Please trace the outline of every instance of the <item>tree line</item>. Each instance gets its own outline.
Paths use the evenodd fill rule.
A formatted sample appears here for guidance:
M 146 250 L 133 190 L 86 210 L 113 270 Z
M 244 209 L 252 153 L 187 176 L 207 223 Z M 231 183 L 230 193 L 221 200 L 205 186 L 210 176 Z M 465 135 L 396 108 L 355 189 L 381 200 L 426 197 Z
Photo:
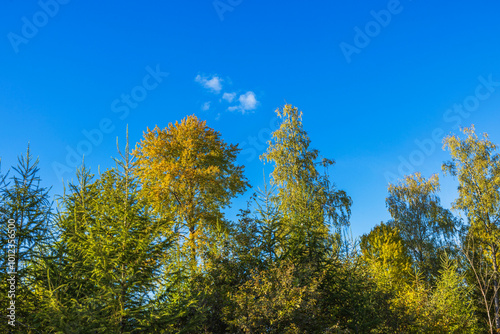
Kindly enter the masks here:
M 323 157 L 314 149 L 302 123 L 302 113 L 289 104 L 276 111 L 281 125 L 273 134 L 260 160 L 273 166 L 273 171 L 234 220 L 227 219 L 223 213 L 233 198 L 251 189 L 243 167 L 237 164 L 238 146 L 226 143 L 219 133 L 193 115 L 164 128 L 146 129 L 142 140 L 130 149 L 127 136 L 123 150 L 119 147 L 115 167 L 95 175 L 83 164 L 76 172 L 76 178 L 53 203 L 39 176 L 38 160 L 29 149 L 7 173 L 0 175 L 1 269 L 0 285 L 1 331 L 7 333 L 395 333 L 500 333 L 499 305 L 500 223 L 500 156 L 487 134 L 477 135 L 473 126 L 443 140 L 451 159 L 443 164 L 443 173 L 458 180 L 457 196 L 450 211 L 440 204 L 438 174 L 425 178 L 418 172 L 388 186 L 386 204 L 392 219 L 380 223 L 357 240 L 348 234 L 352 202 L 348 194 L 335 185 L 328 172 L 334 161 Z

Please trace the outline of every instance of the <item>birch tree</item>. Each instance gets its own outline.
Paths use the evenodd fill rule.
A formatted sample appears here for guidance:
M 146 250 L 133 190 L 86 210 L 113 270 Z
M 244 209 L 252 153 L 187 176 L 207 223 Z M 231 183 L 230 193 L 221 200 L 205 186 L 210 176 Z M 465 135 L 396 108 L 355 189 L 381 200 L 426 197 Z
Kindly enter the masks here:
M 444 148 L 450 152 L 451 160 L 442 165 L 444 172 L 456 177 L 459 183 L 458 192 L 458 197 L 452 206 L 463 211 L 469 220 L 469 233 L 483 250 L 482 254 L 492 268 L 492 288 L 494 307 L 492 318 L 496 332 L 500 332 L 499 301 L 499 290 L 500 236 L 500 156 L 496 153 L 497 145 L 491 142 L 486 133 L 479 138 L 473 126 L 462 130 L 466 138 L 461 138 L 456 135 L 449 136 L 444 139 Z

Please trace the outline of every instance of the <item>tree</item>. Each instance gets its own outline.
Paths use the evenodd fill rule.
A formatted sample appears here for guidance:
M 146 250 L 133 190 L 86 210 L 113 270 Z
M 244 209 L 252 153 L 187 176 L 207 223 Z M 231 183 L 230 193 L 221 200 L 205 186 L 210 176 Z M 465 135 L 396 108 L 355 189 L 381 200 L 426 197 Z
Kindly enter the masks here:
M 313 261 L 320 261 L 321 254 L 327 250 L 330 231 L 348 225 L 350 213 L 351 199 L 344 191 L 338 190 L 331 184 L 327 172 L 327 167 L 334 164 L 333 160 L 324 159 L 320 162 L 316 161 L 319 155 L 318 150 L 309 148 L 310 140 L 302 124 L 302 113 L 290 105 L 285 105 L 283 110 L 277 109 L 276 113 L 282 120 L 280 127 L 273 134 L 267 150 L 260 158 L 275 165 L 272 174 L 272 183 L 278 187 L 278 192 L 276 198 L 279 209 L 283 216 L 287 241 L 286 248 L 291 256 L 308 262 Z M 320 175 L 316 167 L 320 163 L 325 169 L 325 176 Z
M 258 190 L 251 200 L 252 208 L 242 215 L 243 220 L 246 222 L 248 230 L 244 231 L 239 227 L 235 234 L 240 237 L 251 236 L 251 250 L 243 251 L 239 253 L 246 257 L 248 255 L 253 256 L 262 268 L 267 268 L 282 260 L 285 252 L 284 237 L 284 230 L 282 214 L 277 206 L 275 198 L 276 188 L 273 186 L 269 187 L 264 177 L 264 188 Z
M 366 332 L 384 323 L 381 308 L 389 312 L 387 299 L 361 267 L 359 256 L 352 256 L 349 250 L 339 249 L 343 244 L 341 230 L 349 225 L 351 199 L 344 191 L 338 190 L 329 178 L 328 167 L 334 164 L 333 160 L 323 159 L 318 161 L 319 151 L 310 148 L 310 140 L 302 125 L 302 113 L 290 105 L 285 105 L 283 109 L 276 111 L 282 122 L 279 128 L 273 134 L 267 150 L 260 158 L 273 164 L 272 183 L 278 189 L 273 199 L 280 217 L 281 233 L 276 234 L 279 242 L 275 244 L 285 251 L 279 261 L 293 264 L 302 287 L 317 282 L 317 304 L 314 308 L 315 317 L 309 317 L 307 332 L 316 332 L 312 328 L 351 330 L 358 332 Z M 325 173 L 321 174 L 317 169 L 318 165 L 323 166 Z M 293 322 L 299 328 L 305 328 L 298 325 L 302 322 Z M 253 287 L 254 291 L 258 288 L 254 283 Z M 251 295 L 246 297 L 252 302 Z
M 0 212 L 2 227 L 0 234 L 0 243 L 2 251 L 1 264 L 5 270 L 1 276 L 1 304 L 3 311 L 12 306 L 8 297 L 8 291 L 14 291 L 15 319 L 11 319 L 17 328 L 22 326 L 27 332 L 30 328 L 28 319 L 37 307 L 37 299 L 32 285 L 33 265 L 43 256 L 40 251 L 42 246 L 49 241 L 51 221 L 51 203 L 49 199 L 49 189 L 42 187 L 38 169 L 39 159 L 34 159 L 28 145 L 26 156 L 19 156 L 17 166 L 13 168 L 14 173 L 9 179 L 9 183 L 0 182 Z M 6 333 L 14 329 L 4 321 L 0 326 Z M 11 285 L 6 281 L 9 277 Z
M 412 272 L 411 267 L 411 258 L 396 227 L 392 227 L 381 222 L 379 225 L 375 226 L 369 234 L 362 236 L 360 246 L 364 260 L 367 262 L 369 270 L 379 285 L 389 291 L 396 291 L 401 290 L 402 286 L 410 281 Z
M 345 330 L 349 333 L 401 333 L 397 329 L 399 325 L 397 315 L 391 308 L 391 293 L 384 289 L 380 288 L 358 252 L 358 248 L 352 239 L 349 245 L 345 245 L 342 256 L 328 261 L 322 272 L 323 276 L 318 289 L 320 293 L 318 305 L 321 322 L 335 334 L 340 329 Z
M 465 228 L 461 237 L 461 243 L 459 247 L 463 264 L 462 266 L 465 270 L 466 274 L 467 284 L 474 288 L 474 293 L 477 305 L 481 307 L 477 312 L 480 319 L 489 329 L 489 333 L 494 333 L 495 329 L 494 309 L 495 295 L 495 291 L 494 284 L 496 277 L 494 270 L 487 256 L 489 247 L 479 240 L 476 240 L 474 235 L 470 233 L 469 229 Z
M 224 313 L 228 323 L 234 326 L 238 333 L 296 333 L 315 332 L 313 329 L 314 325 L 315 305 L 317 301 L 317 292 L 318 280 L 313 280 L 307 285 L 301 285 L 294 264 L 285 261 L 266 270 L 258 272 L 254 271 L 253 276 L 234 293 L 230 297 L 235 305 L 235 308 L 226 308 Z
M 442 259 L 442 263 L 436 283 L 435 287 L 430 287 L 423 279 L 421 273 L 416 273 L 414 279 L 399 292 L 393 304 L 402 308 L 406 314 L 407 324 L 401 328 L 399 332 L 410 333 L 427 333 L 431 334 L 438 333 L 480 333 L 477 321 L 476 311 L 472 296 L 472 287 L 466 284 L 465 278 L 465 274 L 461 273 L 455 260 L 450 259 L 445 255 Z
M 445 137 L 444 142 L 444 148 L 449 150 L 452 160 L 442 165 L 444 171 L 458 178 L 459 185 L 458 190 L 459 195 L 452 207 L 464 211 L 469 221 L 469 232 L 478 246 L 482 246 L 482 254 L 493 269 L 493 288 L 494 312 L 493 317 L 497 333 L 500 332 L 499 301 L 499 270 L 500 256 L 499 251 L 500 241 L 500 156 L 496 153 L 497 146 L 489 140 L 487 134 L 483 134 L 483 138 L 479 138 L 475 132 L 474 126 L 461 130 L 466 137 L 462 139 L 456 135 Z
M 439 198 L 436 194 L 439 190 L 439 180 L 436 174 L 427 180 L 419 173 L 409 176 L 405 177 L 404 181 L 398 184 L 389 186 L 389 195 L 386 201 L 388 209 L 393 219 L 391 224 L 396 227 L 412 259 L 415 270 L 420 271 L 425 281 L 432 283 L 438 275 L 440 264 L 440 256 L 446 249 L 446 243 L 456 230 L 456 220 L 450 211 L 441 207 Z
M 475 315 L 475 307 L 472 298 L 472 287 L 467 285 L 465 281 L 465 274 L 459 272 L 459 268 L 456 262 L 444 256 L 439 279 L 430 299 L 431 315 L 429 321 L 434 324 L 432 333 L 478 333 L 477 318 Z
M 190 332 L 222 333 L 235 332 L 236 328 L 230 324 L 237 319 L 233 317 L 238 311 L 238 304 L 233 296 L 237 293 L 241 296 L 245 294 L 249 298 L 254 298 L 249 289 L 242 289 L 242 285 L 248 285 L 254 275 L 268 276 L 270 268 L 276 268 L 281 262 L 282 251 L 280 247 L 280 220 L 279 213 L 271 200 L 272 189 L 268 189 L 266 185 L 263 191 L 258 191 L 256 196 L 252 196 L 246 210 L 241 210 L 238 221 L 230 224 L 226 229 L 220 227 L 210 232 L 210 237 L 213 241 L 209 247 L 202 247 L 205 264 L 202 272 L 192 274 L 189 280 L 190 289 L 197 297 L 188 316 L 183 319 L 182 324 L 186 323 L 188 318 L 198 320 L 198 327 Z
M 55 228 L 59 235 L 52 243 L 49 252 L 36 268 L 37 275 L 36 288 L 41 296 L 41 302 L 42 306 L 35 316 L 36 320 L 43 331 L 48 332 L 72 332 L 76 334 L 95 333 L 99 325 L 98 320 L 95 319 L 97 303 L 91 301 L 97 299 L 97 293 L 94 285 L 88 278 L 92 275 L 93 269 L 92 265 L 83 260 L 83 256 L 77 249 L 80 240 L 75 237 L 71 243 L 71 235 L 85 235 L 86 225 L 93 224 L 94 218 L 91 208 L 94 203 L 94 199 L 98 197 L 97 188 L 92 175 L 88 170 L 82 167 L 76 174 L 78 184 L 69 184 L 69 194 L 65 193 L 61 199 L 62 213 L 59 209 L 55 216 L 54 221 Z
M 236 165 L 236 155 L 239 151 L 237 145 L 228 145 L 221 138 L 220 133 L 208 127 L 205 121 L 201 121 L 194 115 L 184 119 L 179 123 L 171 124 L 163 130 L 157 127 L 144 133 L 144 138 L 137 146 L 133 153 L 137 160 L 137 168 L 136 173 L 142 185 L 143 196 L 148 199 L 158 213 L 171 215 L 182 228 L 187 228 L 189 235 L 188 243 L 191 250 L 191 260 L 193 269 L 196 265 L 197 248 L 196 241 L 203 238 L 205 230 L 213 228 L 217 223 L 224 223 L 222 209 L 228 207 L 233 197 L 244 192 L 249 185 L 243 174 L 243 167 Z
M 174 238 L 166 227 L 168 222 L 152 214 L 150 206 L 139 194 L 139 184 L 133 173 L 135 167 L 129 153 L 128 142 L 125 152 L 117 162 L 117 166 L 104 172 L 96 181 L 85 167 L 78 173 L 79 185 L 70 184 L 70 193 L 62 198 L 63 209 L 57 221 L 61 233 L 53 255 L 59 257 L 56 262 L 43 262 L 38 269 L 45 274 L 40 280 L 39 289 L 44 297 L 45 307 L 40 316 L 44 321 L 45 329 L 65 332 L 75 327 L 85 333 L 135 333 L 141 331 L 149 331 L 165 319 L 162 315 L 164 310 L 158 309 L 157 301 L 162 288 L 166 288 L 173 272 L 168 254 Z

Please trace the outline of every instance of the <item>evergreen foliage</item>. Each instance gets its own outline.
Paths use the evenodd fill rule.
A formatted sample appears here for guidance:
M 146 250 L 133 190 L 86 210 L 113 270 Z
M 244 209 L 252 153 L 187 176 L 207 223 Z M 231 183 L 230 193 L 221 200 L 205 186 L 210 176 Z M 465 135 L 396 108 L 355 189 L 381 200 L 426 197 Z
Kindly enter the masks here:
M 480 139 L 472 128 L 464 130 L 465 140 L 453 134 L 444 141 L 452 159 L 442 168 L 459 180 L 458 196 L 451 211 L 440 205 L 438 175 L 424 178 L 419 172 L 389 186 L 386 204 L 392 219 L 377 225 L 358 240 L 349 236 L 352 199 L 335 185 L 328 172 L 334 161 L 322 158 L 319 151 L 310 147 L 311 141 L 302 124 L 302 113 L 289 104 L 276 111 L 281 122 L 261 158 L 272 166 L 271 179 L 256 191 L 234 221 L 223 215 L 233 198 L 245 192 L 250 186 L 237 162 L 238 146 L 225 143 L 220 134 L 193 115 L 162 129 L 146 130 L 143 139 L 131 153 L 128 142 L 114 167 L 95 175 L 83 164 L 76 172 L 76 182 L 71 182 L 53 207 L 48 190 L 41 185 L 37 159 L 33 158 L 29 149 L 10 172 L 0 176 L 0 209 L 2 262 L 0 301 L 3 312 L 0 331 L 8 333 L 328 333 L 499 333 L 498 273 L 500 237 L 500 158 L 486 134 Z M 15 326 L 8 324 L 9 289 L 16 292 Z M 14 286 L 7 280 L 10 271 L 17 272 Z M 465 223 L 455 216 L 456 212 L 465 214 Z M 15 249 L 15 257 L 8 257 L 10 249 Z M 15 221 L 15 242 L 11 231 Z

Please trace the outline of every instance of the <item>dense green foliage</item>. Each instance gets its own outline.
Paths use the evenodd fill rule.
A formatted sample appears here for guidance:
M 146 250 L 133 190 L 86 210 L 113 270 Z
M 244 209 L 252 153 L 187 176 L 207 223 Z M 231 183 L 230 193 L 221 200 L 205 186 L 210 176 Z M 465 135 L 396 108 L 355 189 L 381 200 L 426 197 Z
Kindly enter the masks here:
M 274 168 L 269 181 L 264 178 L 264 188 L 257 190 L 235 221 L 225 218 L 223 209 L 228 207 L 234 197 L 244 192 L 249 185 L 237 160 L 238 146 L 224 143 L 220 134 L 193 116 L 162 130 L 157 127 L 146 132 L 143 139 L 131 153 L 127 144 L 115 167 L 95 175 L 83 165 L 77 172 L 77 181 L 69 185 L 54 207 L 49 200 L 49 191 L 40 185 L 38 163 L 28 150 L 13 170 L 0 177 L 0 208 L 2 260 L 0 301 L 3 314 L 0 332 L 15 333 L 500 333 L 498 294 L 500 253 L 500 157 L 486 135 L 480 140 L 473 128 L 464 130 L 465 140 L 455 135 L 444 140 L 452 158 L 443 168 L 459 180 L 458 197 L 451 211 L 442 207 L 438 196 L 439 180 L 436 174 L 427 179 L 417 173 L 389 186 L 386 204 L 392 218 L 375 226 L 371 232 L 356 240 L 348 237 L 352 199 L 332 182 L 327 170 L 335 161 L 322 158 L 317 150 L 310 148 L 310 140 L 302 124 L 302 113 L 289 105 L 276 111 L 281 121 L 261 159 Z M 8 308 L 11 303 L 8 291 L 16 291 L 15 318 L 9 325 Z M 10 284 L 11 271 L 15 271 L 15 286 Z M 465 222 L 453 214 L 464 213 Z M 10 231 L 15 221 L 15 238 Z

